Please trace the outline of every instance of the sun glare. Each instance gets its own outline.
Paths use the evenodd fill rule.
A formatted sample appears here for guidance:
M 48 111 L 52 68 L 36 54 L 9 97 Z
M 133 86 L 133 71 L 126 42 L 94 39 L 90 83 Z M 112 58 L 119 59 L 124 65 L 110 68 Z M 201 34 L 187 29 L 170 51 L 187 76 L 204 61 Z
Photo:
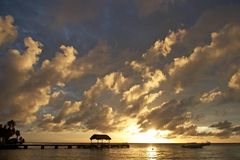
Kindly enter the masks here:
M 139 143 L 165 143 L 169 142 L 168 140 L 159 136 L 156 136 L 162 131 L 156 131 L 158 130 L 150 129 L 152 130 L 148 130 L 148 131 L 143 133 L 139 133 L 133 137 L 133 141 Z
M 169 143 L 169 140 L 165 138 L 162 137 L 168 133 L 166 131 L 162 131 L 153 129 L 149 129 L 148 131 L 144 132 L 140 132 L 140 129 L 135 125 L 131 125 L 133 126 L 128 127 L 127 131 L 129 135 L 128 137 L 128 141 L 130 142 L 137 143 Z

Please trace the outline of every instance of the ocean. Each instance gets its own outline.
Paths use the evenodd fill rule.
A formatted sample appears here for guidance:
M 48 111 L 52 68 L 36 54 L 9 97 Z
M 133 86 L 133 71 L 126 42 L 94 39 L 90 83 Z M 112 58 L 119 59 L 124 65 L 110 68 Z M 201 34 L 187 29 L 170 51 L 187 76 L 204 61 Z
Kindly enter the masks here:
M 187 160 L 240 160 L 240 144 L 212 144 L 199 149 L 182 148 L 180 144 L 130 144 L 130 148 L 126 148 L 102 149 L 71 149 L 59 148 L 61 149 L 46 148 L 42 150 L 38 148 L 21 149 L 13 150 L 0 150 L 0 160 L 126 160 Z

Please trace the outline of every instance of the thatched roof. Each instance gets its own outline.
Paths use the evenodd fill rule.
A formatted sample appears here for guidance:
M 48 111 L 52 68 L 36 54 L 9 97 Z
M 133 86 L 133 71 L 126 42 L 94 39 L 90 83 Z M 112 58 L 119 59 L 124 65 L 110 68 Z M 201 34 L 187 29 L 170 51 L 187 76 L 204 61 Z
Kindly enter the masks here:
M 111 139 L 108 135 L 102 134 L 95 134 L 91 136 L 90 139 L 91 140 L 95 139 L 98 140 L 111 140 Z

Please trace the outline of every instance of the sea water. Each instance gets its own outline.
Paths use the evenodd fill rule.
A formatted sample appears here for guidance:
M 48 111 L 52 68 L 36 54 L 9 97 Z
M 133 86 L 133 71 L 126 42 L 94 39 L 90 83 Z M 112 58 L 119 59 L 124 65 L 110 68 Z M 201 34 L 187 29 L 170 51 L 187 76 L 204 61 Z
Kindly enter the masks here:
M 200 160 L 204 159 L 209 160 L 240 160 L 240 144 L 212 144 L 198 149 L 182 148 L 180 144 L 130 144 L 130 148 L 98 149 L 68 149 L 62 148 L 56 149 L 50 148 L 46 148 L 42 150 L 38 148 L 20 149 L 16 150 L 0 150 L 0 160 L 126 160 L 168 160 Z

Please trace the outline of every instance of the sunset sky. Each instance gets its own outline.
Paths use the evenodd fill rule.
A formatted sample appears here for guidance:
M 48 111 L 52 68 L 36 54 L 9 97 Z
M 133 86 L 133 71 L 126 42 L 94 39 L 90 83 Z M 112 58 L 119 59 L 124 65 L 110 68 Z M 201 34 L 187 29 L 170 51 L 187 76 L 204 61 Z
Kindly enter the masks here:
M 16 121 L 18 128 L 27 142 L 40 141 L 88 142 L 90 136 L 94 133 L 105 133 L 111 136 L 113 142 L 120 142 L 171 143 L 201 141 L 222 142 L 240 142 L 240 0 L 50 0 L 0 0 L 0 122 L 3 124 L 12 119 Z

